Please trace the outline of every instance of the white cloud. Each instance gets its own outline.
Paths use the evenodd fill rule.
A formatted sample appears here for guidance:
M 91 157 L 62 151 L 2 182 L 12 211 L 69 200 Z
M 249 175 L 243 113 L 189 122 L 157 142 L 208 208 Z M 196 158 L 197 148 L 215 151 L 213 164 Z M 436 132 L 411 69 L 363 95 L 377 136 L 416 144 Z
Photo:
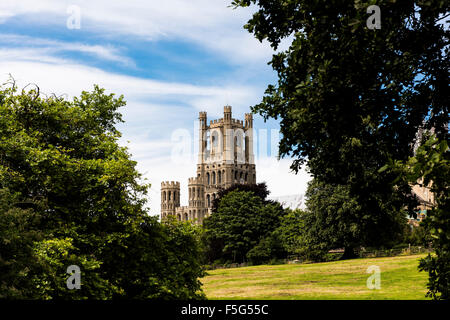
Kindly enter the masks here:
M 107 0 L 76 0 L 68 2 L 57 0 L 2 0 L 0 4 L 0 23 L 15 17 L 34 23 L 56 26 L 66 27 L 66 21 L 69 17 L 67 11 L 68 5 L 76 5 L 80 7 L 81 13 L 81 28 L 85 31 L 92 33 L 97 33 L 105 37 L 121 35 L 126 35 L 138 37 L 151 41 L 167 39 L 188 41 L 207 48 L 227 58 L 228 61 L 242 65 L 260 63 L 269 61 L 273 52 L 266 42 L 262 44 L 246 31 L 243 26 L 254 12 L 254 8 L 241 8 L 234 10 L 228 7 L 232 0 L 193 0 L 189 1 L 181 0 L 152 1 L 146 0 L 111 1 Z
M 100 69 L 83 65 L 67 60 L 63 60 L 48 56 L 44 56 L 40 50 L 29 49 L 13 51 L 1 49 L 0 57 L 4 58 L 0 62 L 0 70 L 11 74 L 18 80 L 39 83 L 43 92 L 62 94 L 65 93 L 71 96 L 77 95 L 83 90 L 89 89 L 93 84 L 98 84 L 113 92 L 124 93 L 127 100 L 131 97 L 137 100 L 147 99 L 151 97 L 186 97 L 188 102 L 192 102 L 194 107 L 201 109 L 208 106 L 200 106 L 202 97 L 206 101 L 216 101 L 227 95 L 236 96 L 247 99 L 252 95 L 253 89 L 249 87 L 235 86 L 202 86 L 183 83 L 159 81 L 107 72 Z M 20 51 L 19 58 L 13 56 Z M 45 63 L 40 61 L 51 62 L 59 63 Z M 40 60 L 39 62 L 32 60 Z
M 53 61 L 56 58 L 52 57 L 57 53 L 73 51 L 71 52 L 86 53 L 101 59 L 120 63 L 129 67 L 135 67 L 135 63 L 129 58 L 121 54 L 118 49 L 111 46 L 89 45 L 77 42 L 66 42 L 40 38 L 35 38 L 27 36 L 11 34 L 1 34 L 0 43 L 5 45 L 9 48 L 2 50 L 3 54 L 7 54 L 11 55 L 13 52 L 16 59 L 25 59 L 37 61 L 42 61 L 42 59 L 51 57 Z M 22 52 L 20 54 L 16 54 L 18 50 Z M 62 58 L 58 61 L 64 61 Z

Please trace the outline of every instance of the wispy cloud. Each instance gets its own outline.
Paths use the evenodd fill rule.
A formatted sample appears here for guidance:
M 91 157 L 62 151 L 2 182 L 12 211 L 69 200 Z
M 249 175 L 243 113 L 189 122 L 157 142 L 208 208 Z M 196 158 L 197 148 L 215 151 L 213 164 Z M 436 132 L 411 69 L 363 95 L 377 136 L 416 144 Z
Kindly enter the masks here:
M 148 41 L 169 40 L 180 40 L 192 42 L 226 57 L 230 62 L 243 65 L 269 61 L 273 52 L 267 43 L 260 43 L 251 35 L 243 30 L 243 26 L 255 10 L 251 8 L 242 8 L 235 10 L 229 8 L 231 0 L 193 0 L 189 1 L 181 0 L 154 1 L 142 0 L 117 1 L 103 0 L 74 0 L 69 4 L 79 6 L 81 13 L 82 29 L 92 33 L 97 33 L 105 37 L 121 35 L 139 37 Z M 67 9 L 69 3 L 57 0 L 20 0 L 2 0 L 0 4 L 0 12 L 5 12 L 0 17 L 0 22 L 4 22 L 19 16 L 30 21 L 45 21 L 49 25 L 59 25 L 64 29 L 66 20 L 69 16 Z
M 8 52 L 14 52 L 21 50 L 22 54 L 16 55 L 16 59 L 23 59 L 39 61 L 43 56 L 47 57 L 52 56 L 52 60 L 56 54 L 69 52 L 84 53 L 91 55 L 99 59 L 116 62 L 118 62 L 126 66 L 135 67 L 134 61 L 126 56 L 120 53 L 120 50 L 112 46 L 90 45 L 77 42 L 65 42 L 42 38 L 37 38 L 28 36 L 12 34 L 2 34 L 0 38 L 0 45 L 7 48 L 2 50 L 4 55 Z

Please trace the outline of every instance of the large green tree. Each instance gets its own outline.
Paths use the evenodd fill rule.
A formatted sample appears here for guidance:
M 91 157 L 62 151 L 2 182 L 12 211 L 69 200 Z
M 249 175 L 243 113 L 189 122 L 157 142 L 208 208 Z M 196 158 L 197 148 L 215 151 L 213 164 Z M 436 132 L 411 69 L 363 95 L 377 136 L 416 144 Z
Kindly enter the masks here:
M 13 82 L 0 88 L 0 215 L 0 288 L 7 288 L 0 295 L 6 297 L 53 299 L 166 298 L 203 298 L 198 278 L 204 274 L 199 261 L 200 250 L 197 233 L 194 226 L 172 222 L 161 225 L 155 217 L 150 217 L 144 206 L 149 185 L 144 183 L 126 148 L 118 145 L 120 133 L 115 127 L 122 119 L 118 109 L 126 104 L 122 97 L 117 98 L 96 86 L 92 92 L 85 92 L 71 101 L 53 95 L 46 97 L 36 89 L 19 91 Z M 72 264 L 81 268 L 81 290 L 70 290 L 66 287 L 67 269 Z
M 278 202 L 266 201 L 258 195 L 251 191 L 240 190 L 237 188 L 230 192 L 226 192 L 224 196 L 220 198 L 217 210 L 204 220 L 205 235 L 204 235 L 207 246 L 207 259 L 211 262 L 218 260 L 222 262 L 241 262 L 248 261 L 247 253 L 256 246 L 273 231 L 279 226 L 281 217 L 287 213 Z
M 406 210 L 398 210 L 389 206 L 385 207 L 376 217 L 359 203 L 358 199 L 352 196 L 348 185 L 335 185 L 314 179 L 309 183 L 306 195 L 307 199 L 307 209 L 303 216 L 303 221 L 305 226 L 301 232 L 306 253 L 312 258 L 321 258 L 329 249 L 345 248 L 343 259 L 356 257 L 355 249 L 362 246 L 369 247 L 392 246 L 400 241 L 406 222 Z M 380 204 L 379 207 L 386 204 Z
M 404 1 L 382 0 L 378 1 L 316 0 L 234 0 L 234 7 L 256 5 L 257 11 L 244 27 L 260 40 L 267 40 L 273 48 L 277 48 L 281 41 L 289 37 L 292 42 L 288 49 L 274 55 L 271 64 L 278 75 L 277 85 L 269 85 L 261 103 L 253 107 L 253 111 L 258 112 L 266 118 L 279 118 L 282 136 L 280 143 L 280 156 L 294 156 L 292 168 L 297 171 L 305 162 L 315 179 L 332 185 L 347 186 L 349 195 L 361 208 L 348 212 L 360 226 L 362 232 L 376 237 L 393 221 L 399 221 L 395 216 L 385 219 L 390 213 L 395 215 L 406 207 L 413 216 L 414 200 L 409 196 L 411 191 L 406 179 L 395 181 L 399 171 L 394 168 L 379 172 L 390 158 L 404 160 L 413 155 L 413 145 L 419 128 L 434 128 L 438 139 L 448 140 L 447 124 L 449 120 L 449 32 L 443 23 L 449 11 L 449 1 Z M 381 28 L 372 30 L 365 24 L 372 13 L 367 13 L 368 6 L 377 4 L 381 11 Z M 369 221 L 357 221 L 358 212 L 363 212 Z

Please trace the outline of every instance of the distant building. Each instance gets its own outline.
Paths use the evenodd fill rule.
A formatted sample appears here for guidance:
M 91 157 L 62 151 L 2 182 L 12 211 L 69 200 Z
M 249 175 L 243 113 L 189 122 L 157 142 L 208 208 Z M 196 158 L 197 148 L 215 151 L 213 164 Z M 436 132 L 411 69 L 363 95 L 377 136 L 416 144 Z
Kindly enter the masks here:
M 412 194 L 416 196 L 419 202 L 416 212 L 417 216 L 416 220 L 409 217 L 410 224 L 412 220 L 421 221 L 427 216 L 427 211 L 431 210 L 435 205 L 435 198 L 433 193 L 431 190 L 432 180 L 427 186 L 423 185 L 423 177 L 416 182 L 418 183 L 412 186 Z M 420 128 L 417 133 L 413 148 L 415 154 L 420 145 L 422 139 L 424 134 L 428 132 L 432 134 L 436 131 L 433 127 L 428 131 L 422 128 Z
M 416 185 L 412 186 L 412 192 L 417 198 L 419 202 L 419 206 L 417 208 L 417 220 L 422 221 L 427 215 L 427 211 L 431 210 L 435 205 L 435 199 L 434 194 L 431 190 L 431 184 L 427 186 L 423 186 L 423 179 L 420 179 Z
M 256 184 L 256 178 L 253 147 L 253 118 L 251 113 L 245 114 L 245 121 L 232 118 L 231 106 L 224 106 L 224 118 L 212 121 L 208 126 L 206 112 L 199 112 L 199 149 L 197 169 L 197 175 L 189 179 L 188 186 L 189 206 L 180 206 L 180 183 L 176 181 L 161 182 L 161 220 L 171 215 L 182 221 L 193 220 L 201 224 L 204 218 L 211 214 L 212 201 L 216 198 L 220 188 L 224 189 L 236 184 Z

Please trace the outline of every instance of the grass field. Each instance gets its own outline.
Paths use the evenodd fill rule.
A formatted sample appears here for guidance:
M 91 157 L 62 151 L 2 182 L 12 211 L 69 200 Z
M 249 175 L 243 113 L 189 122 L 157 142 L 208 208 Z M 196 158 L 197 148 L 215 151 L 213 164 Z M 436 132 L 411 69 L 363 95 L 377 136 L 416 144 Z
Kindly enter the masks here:
M 360 259 L 322 263 L 305 264 L 266 265 L 228 269 L 220 269 L 208 271 L 209 275 L 202 279 L 203 288 L 208 299 L 345 299 L 425 299 L 428 273 L 418 271 L 418 260 L 426 255 L 421 255 Z M 366 284 L 368 277 L 372 275 L 365 272 L 370 265 L 375 265 L 379 267 L 381 272 L 381 289 L 368 289 Z

